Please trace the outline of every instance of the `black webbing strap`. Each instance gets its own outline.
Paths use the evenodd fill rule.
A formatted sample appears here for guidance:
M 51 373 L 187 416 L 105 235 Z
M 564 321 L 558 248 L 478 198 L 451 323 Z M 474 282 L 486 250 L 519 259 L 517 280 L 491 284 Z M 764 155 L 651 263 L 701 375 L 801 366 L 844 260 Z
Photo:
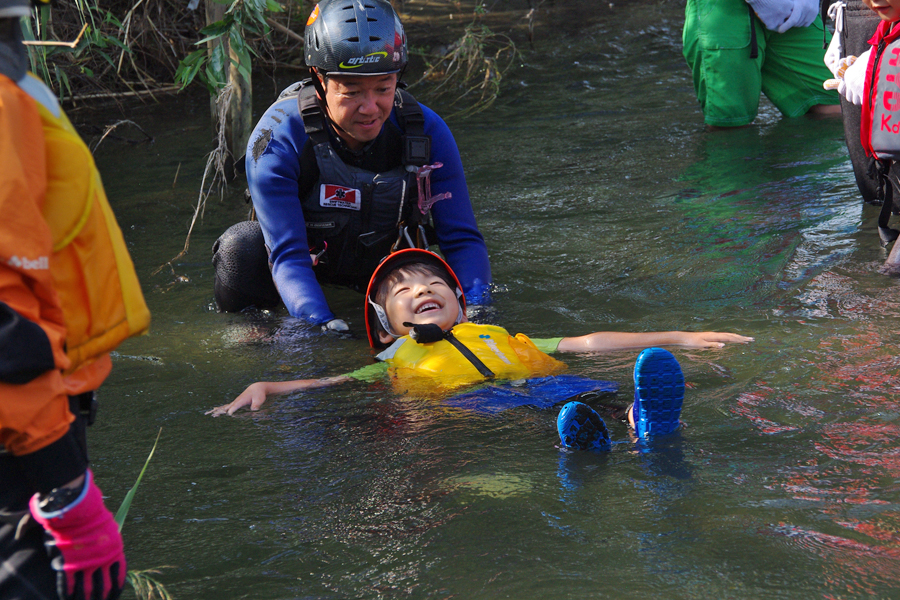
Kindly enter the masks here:
M 455 337 L 451 331 L 445 332 L 445 339 L 453 345 L 468 360 L 473 364 L 480 374 L 487 378 L 493 378 L 495 375 L 474 353 Z
M 318 100 L 318 96 L 313 85 L 303 85 L 298 95 L 298 104 L 300 112 L 307 135 L 310 137 L 315 145 L 328 142 L 328 137 L 324 112 Z
M 442 331 L 439 325 L 433 324 L 423 324 L 419 325 L 407 322 L 403 326 L 412 328 L 410 335 L 412 339 L 421 344 L 432 343 L 442 340 L 446 340 L 458 350 L 479 372 L 483 376 L 487 378 L 494 378 L 495 375 L 492 370 L 488 367 L 467 347 L 453 335 L 452 331 Z
M 891 161 L 887 160 L 878 160 L 875 163 L 879 179 L 880 190 L 883 201 L 878 220 L 878 232 L 883 246 L 887 246 L 891 242 L 897 239 L 900 235 L 900 231 L 893 229 L 888 226 L 893 207 L 893 185 L 890 180 L 889 173 Z
M 750 59 L 758 59 L 758 45 L 755 24 L 755 14 L 752 7 L 748 4 L 749 13 L 750 35 Z
M 395 104 L 404 133 L 402 137 L 403 141 L 403 154 L 402 159 L 404 166 L 415 166 L 420 167 L 429 163 L 431 152 L 431 138 L 425 134 L 424 127 L 425 122 L 423 112 L 418 103 L 410 93 L 400 87 L 396 87 Z

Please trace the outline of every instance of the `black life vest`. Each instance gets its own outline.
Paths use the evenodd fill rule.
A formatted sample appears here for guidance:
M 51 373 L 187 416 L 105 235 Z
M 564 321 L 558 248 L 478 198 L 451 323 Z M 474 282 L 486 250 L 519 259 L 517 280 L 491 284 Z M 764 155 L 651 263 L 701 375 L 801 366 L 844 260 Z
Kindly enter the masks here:
M 319 282 L 338 284 L 364 290 L 372 273 L 381 260 L 394 249 L 417 245 L 416 236 L 403 235 L 403 230 L 417 232 L 428 222 L 428 217 L 413 209 L 418 201 L 416 171 L 430 160 L 430 137 L 424 134 L 424 114 L 412 95 L 397 87 L 394 104 L 401 125 L 403 154 L 400 166 L 386 172 L 376 173 L 349 165 L 342 161 L 331 144 L 326 118 L 313 85 L 307 79 L 297 89 L 299 106 L 305 129 L 313 148 L 320 177 L 306 197 L 300 197 L 311 253 L 323 252 L 314 269 Z

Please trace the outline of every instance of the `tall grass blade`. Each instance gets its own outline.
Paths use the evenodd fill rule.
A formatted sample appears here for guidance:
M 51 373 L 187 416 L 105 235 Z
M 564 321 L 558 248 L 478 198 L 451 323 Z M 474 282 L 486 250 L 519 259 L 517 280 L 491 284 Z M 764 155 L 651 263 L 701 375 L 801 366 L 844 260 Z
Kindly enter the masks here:
M 118 525 L 120 532 L 122 528 L 133 499 L 148 465 L 156 449 L 161 432 L 161 427 L 153 447 L 135 483 L 126 496 L 119 508 L 115 516 L 115 520 Z

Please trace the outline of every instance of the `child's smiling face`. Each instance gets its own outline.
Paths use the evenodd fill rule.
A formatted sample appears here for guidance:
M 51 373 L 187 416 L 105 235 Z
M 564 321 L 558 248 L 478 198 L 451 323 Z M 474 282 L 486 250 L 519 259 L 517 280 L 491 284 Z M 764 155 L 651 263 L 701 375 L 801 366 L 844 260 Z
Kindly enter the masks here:
M 460 314 L 460 305 L 455 291 L 439 276 L 418 271 L 401 270 L 400 277 L 389 287 L 383 305 L 392 329 L 400 335 L 405 335 L 410 328 L 402 325 L 406 322 L 418 324 L 436 324 L 446 331 L 455 325 Z M 389 343 L 393 338 L 381 332 L 382 342 Z M 465 320 L 464 313 L 461 320 Z
M 863 0 L 864 4 L 876 13 L 883 21 L 895 21 L 900 20 L 900 0 Z

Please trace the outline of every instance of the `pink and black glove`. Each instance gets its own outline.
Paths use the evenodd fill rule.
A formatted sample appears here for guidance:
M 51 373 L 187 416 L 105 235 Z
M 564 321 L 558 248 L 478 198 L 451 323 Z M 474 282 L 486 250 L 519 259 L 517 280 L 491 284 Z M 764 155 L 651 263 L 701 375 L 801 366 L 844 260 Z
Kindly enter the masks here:
M 57 571 L 57 588 L 61 600 L 114 600 L 119 597 L 126 578 L 126 564 L 121 536 L 113 516 L 103 503 L 101 491 L 94 483 L 92 473 L 89 468 L 85 473 L 83 488 L 76 498 L 61 508 L 45 512 L 41 507 L 41 500 L 37 494 L 31 498 L 30 509 L 32 516 L 45 530 L 47 538 L 45 544 L 52 559 L 53 568 Z

